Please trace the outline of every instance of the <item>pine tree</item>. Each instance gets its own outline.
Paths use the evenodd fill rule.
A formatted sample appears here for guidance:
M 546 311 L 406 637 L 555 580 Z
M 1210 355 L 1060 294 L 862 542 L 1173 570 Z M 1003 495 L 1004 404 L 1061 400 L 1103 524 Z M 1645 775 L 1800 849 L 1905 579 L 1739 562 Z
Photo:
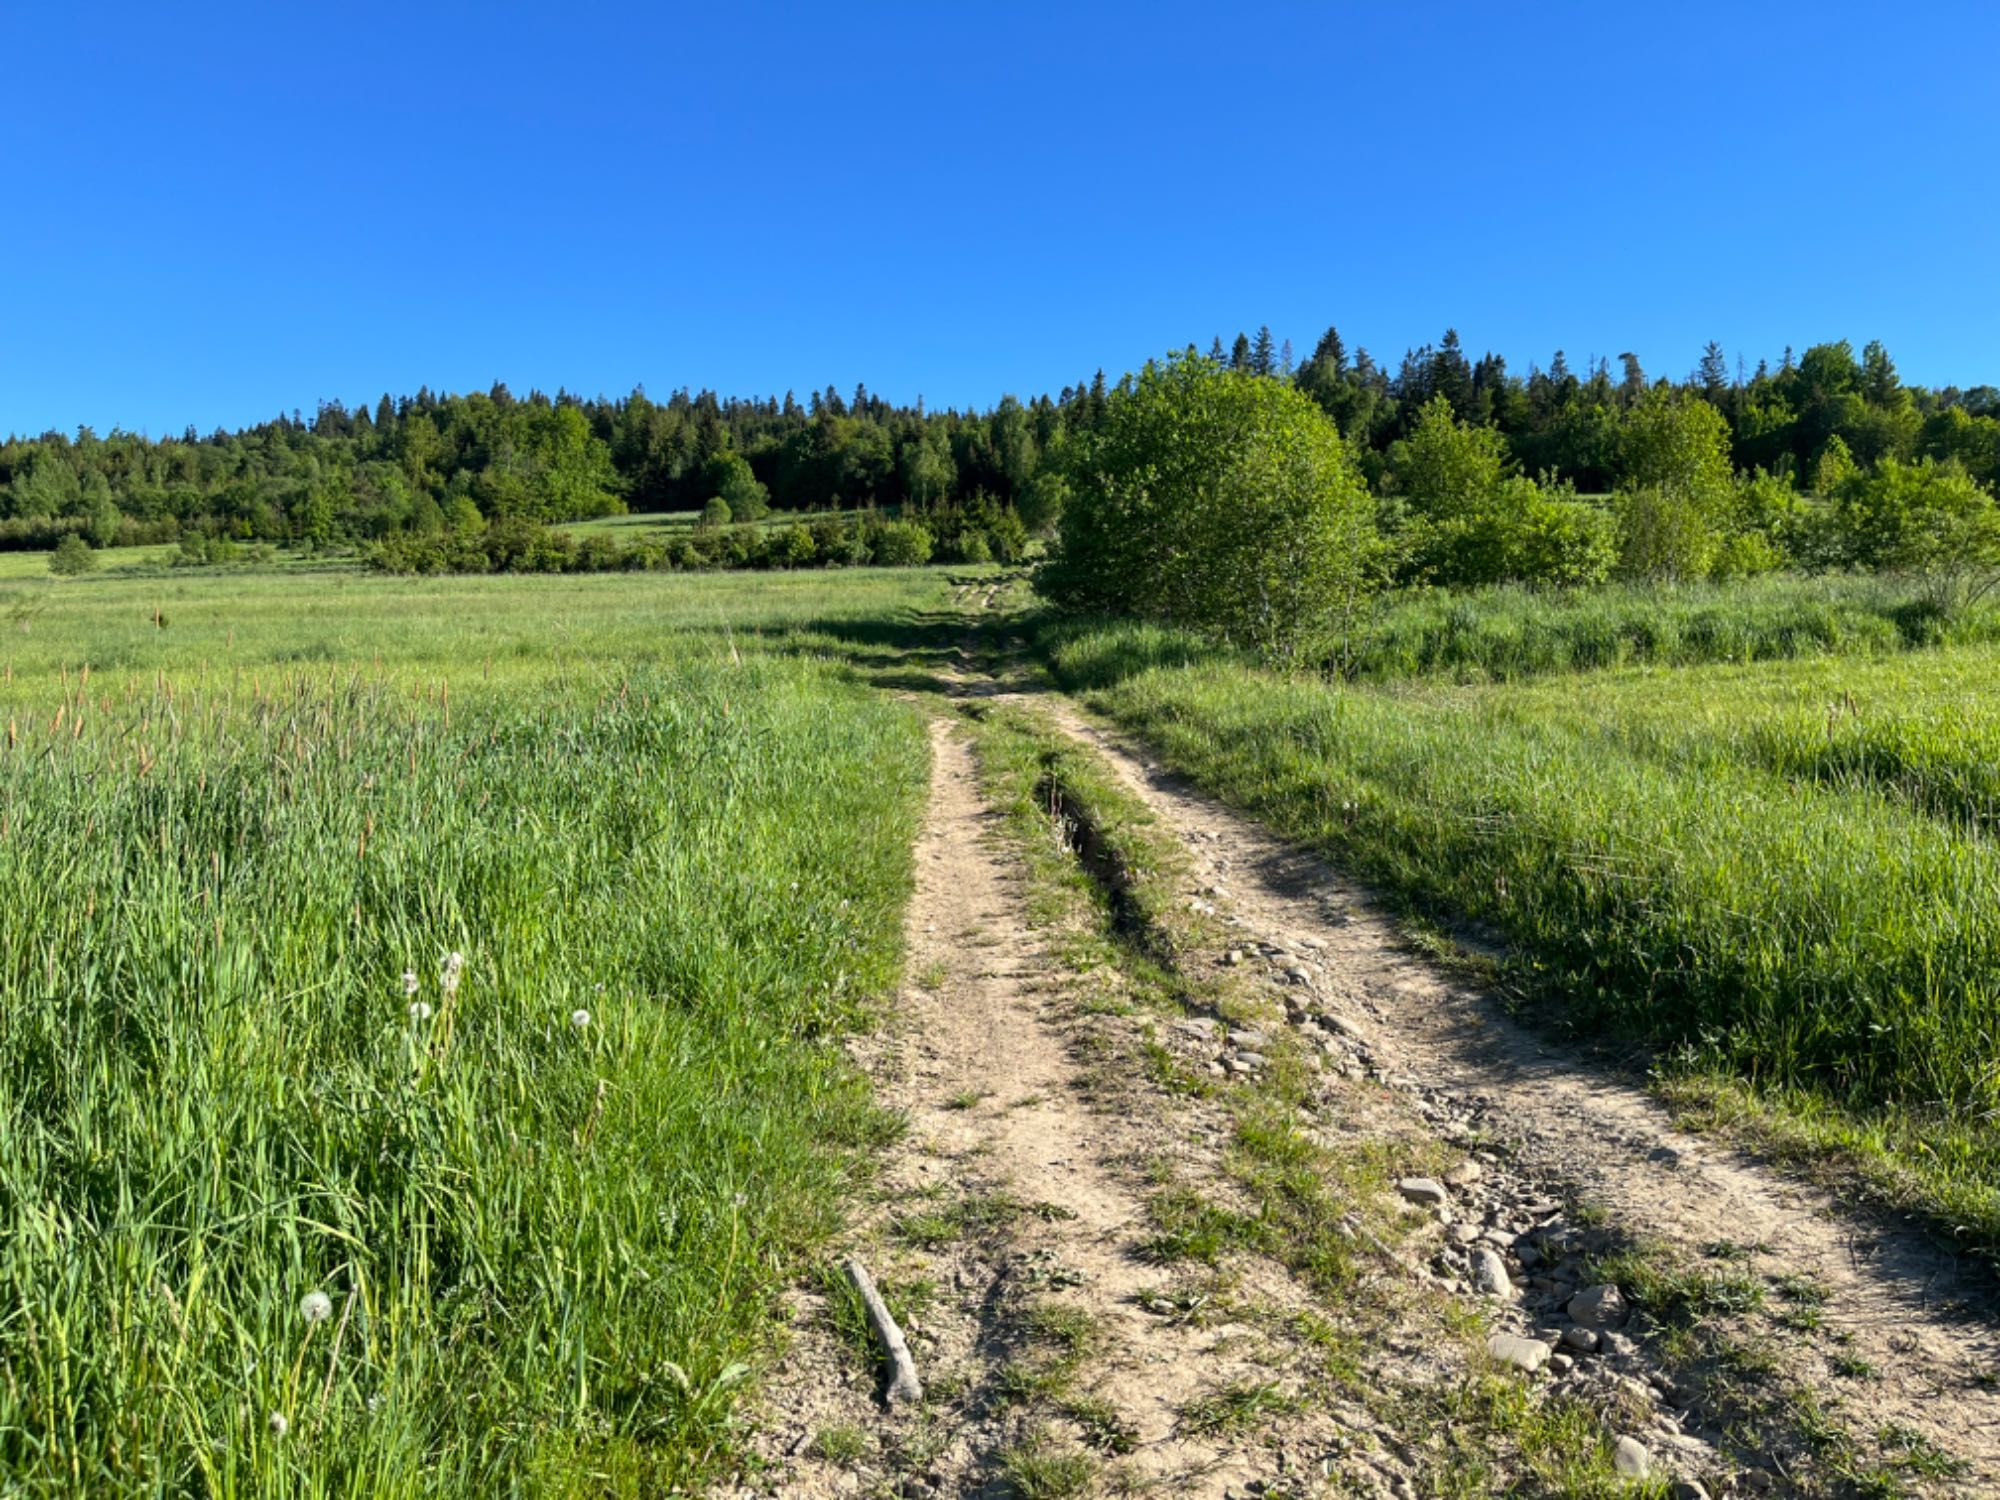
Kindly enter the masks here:
M 1728 365 L 1721 345 L 1712 339 L 1705 346 L 1696 376 L 1705 394 L 1712 398 L 1718 397 L 1728 384 Z
M 1251 345 L 1247 335 L 1239 331 L 1232 347 L 1229 362 L 1230 370 L 1241 371 L 1249 368 L 1252 356 Z
M 1219 333 L 1213 339 L 1207 357 L 1218 365 L 1224 363 L 1227 358 Z
M 1291 378 L 1294 368 L 1294 360 L 1292 342 L 1288 338 L 1281 344 L 1279 366 L 1280 374 L 1287 379 Z
M 1268 325 L 1262 325 L 1259 331 L 1252 350 L 1250 366 L 1252 373 L 1267 377 L 1275 374 L 1275 351 L 1272 333 Z
M 1621 398 L 1627 406 L 1634 404 L 1645 394 L 1647 382 L 1637 354 L 1629 351 L 1619 355 L 1623 370 L 1620 392 Z

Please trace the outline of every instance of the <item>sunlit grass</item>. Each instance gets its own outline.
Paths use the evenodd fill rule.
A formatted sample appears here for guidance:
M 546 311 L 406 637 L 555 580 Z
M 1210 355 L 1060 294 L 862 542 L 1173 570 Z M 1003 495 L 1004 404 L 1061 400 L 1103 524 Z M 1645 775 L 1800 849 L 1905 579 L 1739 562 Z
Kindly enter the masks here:
M 926 750 L 917 714 L 825 668 L 754 649 L 792 621 L 838 609 L 827 592 L 775 586 L 732 596 L 679 578 L 602 594 L 552 579 L 409 583 L 253 577 L 78 581 L 0 638 L 11 673 L 0 702 L 0 1094 L 0 1467 L 20 1494 L 662 1493 L 700 1482 L 736 1442 L 732 1413 L 772 1350 L 772 1294 L 840 1223 L 849 1184 L 888 1128 L 835 1043 L 893 987 Z M 885 598 L 853 579 L 863 610 Z

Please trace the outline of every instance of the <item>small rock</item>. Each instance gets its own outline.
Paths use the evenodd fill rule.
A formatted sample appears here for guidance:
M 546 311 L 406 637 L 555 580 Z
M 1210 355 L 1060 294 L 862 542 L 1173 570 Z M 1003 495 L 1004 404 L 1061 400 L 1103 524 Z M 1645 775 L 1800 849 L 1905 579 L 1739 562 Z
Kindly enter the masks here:
M 1741 1487 L 1752 1492 L 1767 1493 L 1776 1487 L 1775 1477 L 1767 1470 L 1754 1468 L 1742 1472 L 1738 1477 Z
M 1569 1315 L 1575 1322 L 1587 1325 L 1613 1326 L 1624 1323 L 1628 1310 L 1625 1298 L 1616 1285 L 1604 1284 L 1585 1289 L 1570 1299 L 1567 1309 Z
M 1591 1329 L 1579 1326 L 1573 1326 L 1563 1331 L 1561 1340 L 1564 1346 L 1583 1352 L 1595 1352 L 1599 1345 L 1600 1339 L 1598 1333 Z
M 1262 1030 L 1248 1029 L 1233 1029 L 1227 1033 L 1227 1039 L 1230 1045 L 1243 1049 L 1256 1050 L 1268 1044 L 1269 1037 Z
M 1448 1187 L 1462 1188 L 1478 1181 L 1483 1177 L 1483 1166 L 1477 1161 L 1470 1158 L 1447 1170 L 1443 1180 Z
M 1237 1060 L 1252 1069 L 1263 1068 L 1266 1064 L 1266 1059 L 1264 1055 L 1255 1051 L 1242 1051 L 1237 1055 Z
M 1210 1017 L 1192 1017 L 1174 1021 L 1173 1026 L 1175 1030 L 1191 1035 L 1206 1037 L 1212 1035 L 1217 1023 Z
M 1642 1478 L 1647 1475 L 1650 1465 L 1650 1455 L 1646 1447 L 1635 1438 L 1628 1435 L 1619 1437 L 1614 1447 L 1613 1454 L 1614 1469 L 1621 1477 Z
M 1682 1479 L 1675 1481 L 1670 1491 L 1671 1500 L 1711 1500 L 1710 1494 L 1706 1487 L 1698 1481 L 1690 1479 Z
M 1575 1361 L 1572 1356 L 1561 1353 L 1553 1353 L 1549 1360 L 1549 1367 L 1554 1374 L 1561 1376 L 1569 1374 L 1574 1367 Z
M 1482 1294 L 1498 1297 L 1511 1296 L 1513 1288 L 1504 1263 L 1498 1253 L 1490 1249 L 1482 1248 L 1472 1252 L 1471 1274 L 1473 1285 Z
M 1234 966 L 1240 965 L 1243 961 L 1244 957 L 1243 951 L 1239 949 L 1231 949 L 1224 954 L 1223 961 L 1225 965 Z
M 1442 1205 L 1448 1201 L 1449 1195 L 1445 1188 L 1435 1180 L 1427 1178 L 1408 1178 L 1398 1181 L 1397 1190 L 1407 1201 L 1422 1205 Z
M 1488 1338 L 1486 1346 L 1490 1355 L 1505 1364 L 1528 1373 L 1537 1372 L 1548 1360 L 1551 1352 L 1548 1346 L 1538 1340 L 1507 1333 L 1496 1333 Z
M 1483 1238 L 1483 1231 L 1477 1223 L 1467 1221 L 1454 1225 L 1449 1234 L 1455 1243 L 1462 1245 L 1469 1245 Z

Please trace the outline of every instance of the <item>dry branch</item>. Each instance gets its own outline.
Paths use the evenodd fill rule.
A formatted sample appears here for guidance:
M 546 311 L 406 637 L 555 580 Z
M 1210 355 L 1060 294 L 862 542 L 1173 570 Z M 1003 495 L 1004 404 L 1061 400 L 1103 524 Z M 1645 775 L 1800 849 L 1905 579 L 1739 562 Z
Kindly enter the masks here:
M 890 1376 L 886 1391 L 886 1400 L 892 1407 L 900 1403 L 921 1401 L 922 1393 L 913 1358 L 900 1328 L 890 1313 L 865 1267 L 858 1258 L 849 1255 L 843 1262 L 844 1271 L 862 1301 L 870 1325 L 888 1363 Z

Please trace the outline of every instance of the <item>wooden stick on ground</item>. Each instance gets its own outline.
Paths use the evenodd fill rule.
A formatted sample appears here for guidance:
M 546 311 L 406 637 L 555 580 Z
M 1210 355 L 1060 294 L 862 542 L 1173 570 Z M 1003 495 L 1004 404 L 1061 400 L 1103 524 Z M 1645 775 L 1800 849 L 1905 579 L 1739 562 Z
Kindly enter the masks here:
M 843 1262 L 844 1271 L 863 1303 L 869 1322 L 889 1366 L 890 1377 L 885 1397 L 889 1405 L 922 1400 L 922 1390 L 913 1359 L 903 1334 L 880 1295 L 868 1272 L 858 1258 L 849 1255 Z

